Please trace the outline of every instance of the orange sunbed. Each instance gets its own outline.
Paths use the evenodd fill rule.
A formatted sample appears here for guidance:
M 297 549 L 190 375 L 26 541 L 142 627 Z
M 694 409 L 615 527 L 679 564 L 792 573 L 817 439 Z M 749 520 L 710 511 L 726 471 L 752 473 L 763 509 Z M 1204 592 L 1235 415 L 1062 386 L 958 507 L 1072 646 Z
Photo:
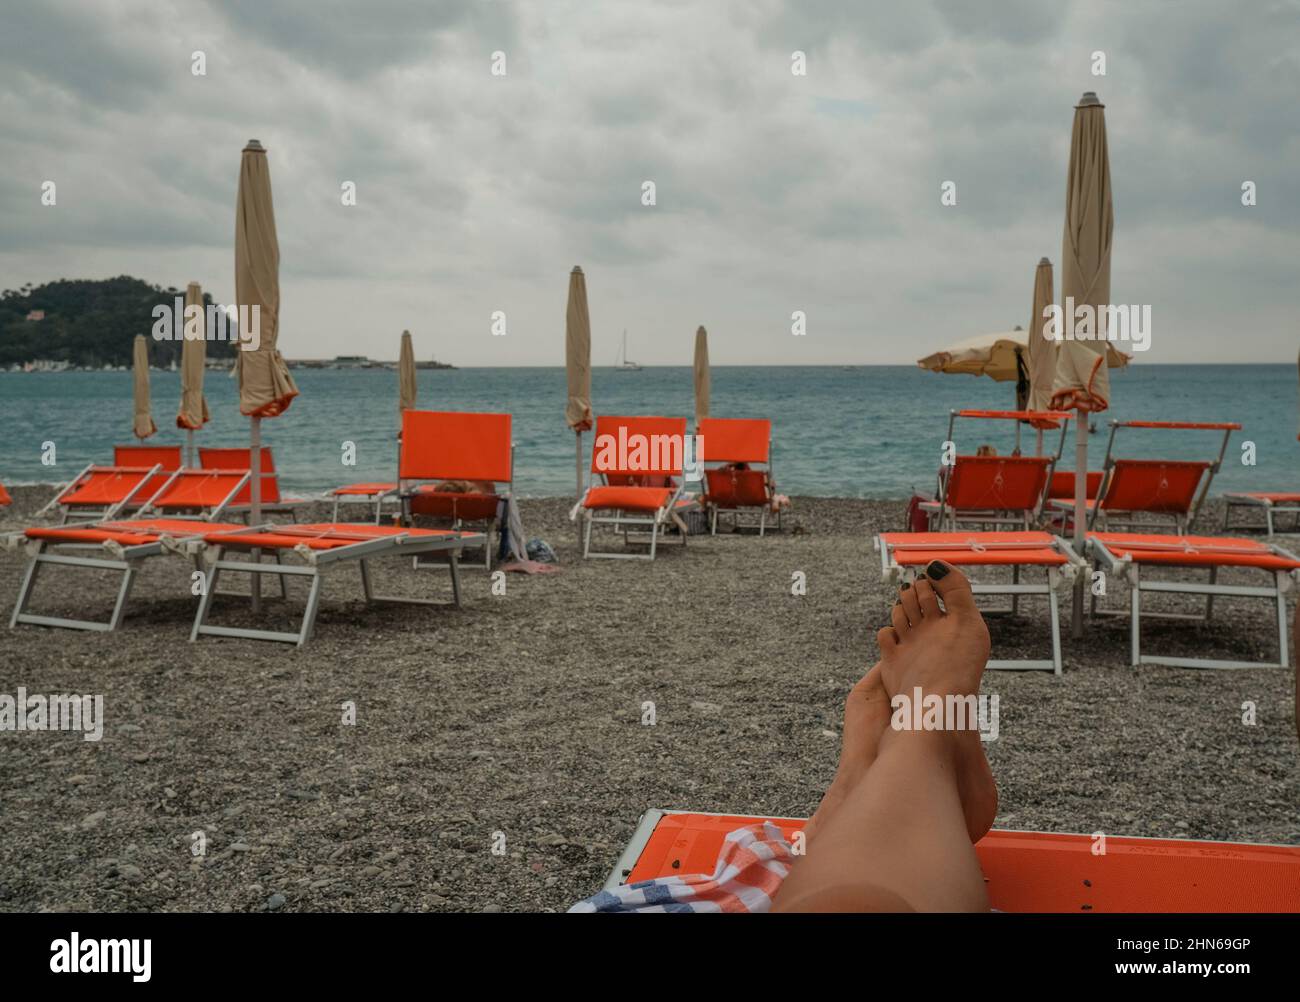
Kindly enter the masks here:
M 1130 586 L 1130 640 L 1132 665 L 1149 664 L 1185 667 L 1220 668 L 1289 667 L 1287 646 L 1285 593 L 1292 579 L 1300 580 L 1300 559 L 1280 547 L 1255 540 L 1230 537 L 1148 535 L 1132 533 L 1089 533 L 1086 543 L 1095 563 L 1111 574 L 1122 577 Z M 1206 596 L 1205 611 L 1201 616 L 1147 612 L 1148 617 L 1211 620 L 1214 596 L 1266 598 L 1274 603 L 1279 652 L 1276 662 L 1259 662 L 1143 655 L 1140 649 L 1141 600 L 1144 592 Z M 1258 570 L 1273 576 L 1269 586 L 1219 584 L 1218 571 L 1227 568 Z M 1142 568 L 1178 568 L 1209 571 L 1208 580 L 1158 579 L 1146 577 Z
M 61 521 L 65 523 L 75 518 L 93 521 L 113 518 L 123 511 L 141 507 L 166 484 L 168 477 L 182 466 L 180 446 L 158 446 L 129 445 L 115 447 L 113 464 L 109 466 L 90 464 L 83 469 L 36 514 L 40 515 L 57 506 L 61 513 Z
M 311 637 L 318 609 L 323 571 L 347 561 L 357 561 L 366 603 L 394 603 L 424 605 L 446 604 L 427 599 L 374 594 L 368 561 L 385 557 L 419 557 L 437 553 L 445 554 L 450 568 L 454 606 L 460 607 L 459 555 L 462 549 L 483 546 L 486 538 L 481 533 L 349 523 L 318 523 L 221 528 L 205 534 L 198 544 L 212 556 L 190 639 L 205 635 L 289 642 L 301 646 Z M 208 621 L 219 578 L 222 573 L 265 574 L 280 578 L 283 587 L 291 577 L 307 578 L 310 588 L 299 629 L 294 632 L 212 625 Z M 231 552 L 274 555 L 276 563 L 267 565 L 254 561 L 228 559 Z M 304 563 L 285 564 L 280 558 L 291 553 L 301 557 Z
M 682 546 L 688 537 L 679 517 L 699 503 L 684 491 L 688 441 L 685 418 L 605 415 L 596 420 L 589 485 L 570 515 L 575 520 L 580 513 L 584 520 L 583 557 L 654 560 L 658 541 L 665 537 L 670 526 L 677 525 Z M 592 531 L 596 524 L 606 525 L 623 538 L 625 544 L 649 545 L 647 554 L 591 550 Z
M 197 519 L 173 518 L 142 518 L 81 525 L 37 526 L 7 537 L 8 544 L 27 542 L 28 558 L 10 624 L 11 629 L 20 623 L 90 630 L 113 631 L 121 625 L 127 601 L 141 560 L 168 552 L 179 552 L 178 546 L 186 540 L 199 539 L 209 531 L 243 528 L 234 524 L 219 524 Z M 121 577 L 113 610 L 107 622 L 35 614 L 27 611 L 40 571 L 49 566 L 77 567 L 119 573 Z M 77 554 L 89 549 L 105 551 L 105 555 L 98 557 Z
M 7 506 L 12 503 L 12 499 L 4 485 L 0 482 L 0 506 Z
M 1096 498 L 1087 504 L 1089 529 L 1139 529 L 1151 526 L 1151 520 L 1138 517 L 1149 516 L 1157 522 L 1166 519 L 1172 520 L 1177 534 L 1187 533 L 1208 493 L 1214 476 L 1220 468 L 1232 432 L 1242 427 L 1236 422 L 1112 421 L 1106 456 L 1103 466 L 1104 479 Z M 1224 433 L 1217 459 L 1203 461 L 1115 458 L 1114 451 L 1117 433 L 1121 428 L 1205 431 L 1220 431 Z M 1074 499 L 1058 499 L 1049 503 L 1055 513 L 1074 512 Z
M 930 529 L 953 530 L 963 525 L 985 528 L 1003 526 L 1028 529 L 1042 505 L 1064 442 L 1067 423 L 1071 416 L 1068 412 L 957 410 L 951 412 L 944 455 L 934 501 L 923 501 L 919 508 L 928 513 Z M 1061 435 L 1056 454 L 1045 456 L 955 454 L 955 432 L 957 419 L 1007 420 L 1030 423 L 1040 427 L 1060 427 Z
M 1242 843 L 1107 836 L 1103 845 L 1092 835 L 992 830 L 975 846 L 992 908 L 1004 912 L 1300 912 L 1300 847 Z M 798 819 L 651 810 L 644 815 L 604 888 L 663 877 L 712 872 L 726 834 L 746 825 L 771 820 L 791 842 L 807 821 Z
M 278 478 L 271 449 L 265 445 L 259 449 L 261 469 L 259 507 L 262 514 L 287 514 L 296 519 L 296 510 L 310 503 L 309 499 L 283 497 L 279 491 Z M 206 470 L 251 470 L 251 449 L 246 447 L 199 447 L 200 467 Z M 251 510 L 252 484 L 250 480 L 226 507 L 233 512 L 247 512 Z
M 724 512 L 731 514 L 738 528 L 742 511 L 759 512 L 759 536 L 764 536 L 768 514 L 775 512 L 779 530 L 782 511 L 775 507 L 776 488 L 771 458 L 771 421 L 766 419 L 702 418 L 697 427 L 699 458 L 704 464 L 704 493 L 700 501 L 709 515 L 711 533 L 716 535 L 719 516 Z
M 1026 595 L 1045 597 L 1048 601 L 1052 648 L 1051 659 L 992 659 L 987 667 L 997 669 L 1040 669 L 1062 674 L 1059 617 L 1057 593 L 1071 584 L 1077 574 L 1087 569 L 1086 563 L 1072 551 L 1065 541 L 1051 533 L 1032 531 L 985 531 L 981 532 L 905 532 L 881 533 L 874 544 L 881 556 L 882 579 L 892 585 L 911 579 L 933 560 L 940 560 L 959 567 L 987 566 L 1012 568 L 1012 582 L 971 583 L 975 595 L 1009 595 L 1012 601 L 1010 609 L 986 611 L 1018 612 L 1019 598 Z M 1021 573 L 1026 567 L 1044 571 L 1044 582 L 1040 584 L 1021 583 Z
M 166 513 L 189 512 L 213 520 L 232 508 L 235 500 L 248 485 L 251 473 L 246 466 L 242 469 L 184 469 L 174 472 L 159 491 L 153 495 L 140 511 L 143 516 L 154 512 Z
M 1290 531 L 1300 534 L 1300 492 L 1278 492 L 1258 491 L 1254 492 L 1229 492 L 1224 494 L 1225 505 L 1223 528 L 1226 532 L 1229 528 L 1230 517 L 1234 508 L 1260 508 L 1265 516 L 1265 527 L 1269 536 L 1275 535 L 1274 514 L 1285 512 L 1294 514 L 1295 518 Z M 1244 527 L 1232 527 L 1239 529 Z
M 397 483 L 371 482 L 346 485 L 332 491 L 336 520 L 340 503 L 352 501 L 375 505 L 375 524 L 381 520 L 384 501 L 396 496 L 400 503 L 402 521 L 409 525 L 417 517 L 431 518 L 457 529 L 470 525 L 482 528 L 485 567 L 491 568 L 494 551 L 494 530 L 498 530 L 513 480 L 512 416 L 504 413 L 403 410 Z

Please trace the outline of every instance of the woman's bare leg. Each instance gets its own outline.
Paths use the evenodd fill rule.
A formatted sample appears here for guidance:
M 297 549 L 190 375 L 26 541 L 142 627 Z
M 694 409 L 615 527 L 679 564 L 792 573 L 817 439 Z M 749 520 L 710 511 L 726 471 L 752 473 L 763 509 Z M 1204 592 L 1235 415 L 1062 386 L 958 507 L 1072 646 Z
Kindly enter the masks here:
M 972 748 L 983 758 L 977 733 L 942 730 L 888 730 L 880 735 L 876 758 L 817 828 L 816 844 L 793 869 L 774 900 L 773 911 L 988 910 L 988 900 L 968 829 L 967 813 L 991 817 L 997 806 L 991 774 L 971 769 Z M 918 686 L 926 694 L 976 694 L 989 651 L 988 634 L 964 575 L 947 565 L 935 563 L 913 589 L 905 590 L 893 613 L 893 626 L 878 634 L 883 656 L 878 669 L 886 691 L 911 695 Z

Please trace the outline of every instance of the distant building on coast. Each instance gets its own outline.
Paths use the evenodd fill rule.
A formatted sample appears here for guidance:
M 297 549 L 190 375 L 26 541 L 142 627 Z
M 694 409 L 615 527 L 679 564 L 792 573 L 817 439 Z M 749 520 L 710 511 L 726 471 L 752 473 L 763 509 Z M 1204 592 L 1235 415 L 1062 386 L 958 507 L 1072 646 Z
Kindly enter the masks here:
M 26 316 L 26 321 L 31 322 L 39 322 L 44 320 L 46 315 L 44 310 L 31 309 Z

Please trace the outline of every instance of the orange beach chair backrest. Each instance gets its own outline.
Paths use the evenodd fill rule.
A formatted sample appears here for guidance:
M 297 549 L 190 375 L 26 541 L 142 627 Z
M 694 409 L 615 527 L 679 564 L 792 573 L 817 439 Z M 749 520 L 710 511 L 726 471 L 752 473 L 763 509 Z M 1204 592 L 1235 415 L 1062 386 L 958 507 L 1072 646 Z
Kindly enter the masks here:
M 770 458 L 771 421 L 767 419 L 704 418 L 698 423 L 697 434 L 702 438 L 700 459 L 704 462 L 742 463 L 768 463 Z
M 619 477 L 629 475 L 681 477 L 683 473 L 686 443 L 686 419 L 654 416 L 616 416 L 602 415 L 597 418 L 592 456 L 591 472 Z
M 461 480 L 510 484 L 512 477 L 512 443 L 511 414 L 505 413 L 450 412 L 407 410 L 402 413 L 402 434 L 399 464 L 399 478 L 403 480 Z
M 1006 912 L 1300 912 L 1300 847 L 1107 836 L 1105 855 L 1094 854 L 1092 836 L 993 830 L 974 846 L 986 879 L 991 907 Z M 628 877 L 629 881 L 712 872 L 725 834 L 762 818 L 692 814 L 663 816 Z M 788 840 L 807 822 L 796 819 L 772 819 Z
M 1198 488 L 1213 464 L 1202 461 L 1181 461 L 1118 459 L 1114 461 L 1110 482 L 1100 503 L 1101 508 L 1110 510 L 1173 513 L 1187 513 L 1194 502 Z
M 1074 500 L 1075 476 L 1072 471 L 1062 471 L 1058 470 L 1053 472 L 1050 483 L 1048 495 L 1049 499 Z M 1085 486 L 1086 498 L 1095 499 L 1100 488 L 1104 476 L 1103 471 L 1097 470 L 1087 472 Z
M 132 444 L 114 446 L 114 465 L 119 467 L 150 468 L 156 465 L 160 466 L 160 474 L 152 478 L 135 494 L 135 500 L 142 503 L 163 487 L 171 473 L 183 467 L 182 450 L 180 446 L 169 446 Z
M 200 466 L 206 470 L 249 470 L 251 462 L 251 449 L 239 447 L 228 448 L 199 447 Z M 262 446 L 260 450 L 260 462 L 262 474 L 260 503 L 277 504 L 281 499 L 273 456 L 270 447 Z M 243 487 L 232 503 L 237 506 L 251 504 L 251 482 Z
M 1034 509 L 1038 505 L 1046 485 L 1051 456 L 978 456 L 962 455 L 957 457 L 949 475 L 945 502 L 955 510 L 991 509 L 1019 511 Z
M 181 470 L 175 475 L 166 491 L 152 502 L 154 506 L 161 509 L 212 509 L 223 503 L 247 475 L 247 463 L 244 470 Z

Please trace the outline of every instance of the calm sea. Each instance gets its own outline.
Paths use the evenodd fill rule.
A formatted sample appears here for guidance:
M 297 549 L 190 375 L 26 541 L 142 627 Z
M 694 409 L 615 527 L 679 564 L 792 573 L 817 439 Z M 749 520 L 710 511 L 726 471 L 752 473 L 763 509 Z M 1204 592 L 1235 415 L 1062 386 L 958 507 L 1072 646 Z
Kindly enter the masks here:
M 776 478 L 781 491 L 791 494 L 894 498 L 932 487 L 951 408 L 1009 408 L 1014 394 L 1013 385 L 976 377 L 943 375 L 901 367 L 715 367 L 712 371 L 712 412 L 715 416 L 770 417 L 774 425 Z M 1139 365 L 1112 375 L 1113 410 L 1096 418 L 1098 432 L 1090 437 L 1090 467 L 1101 465 L 1110 418 L 1241 422 L 1214 490 L 1300 489 L 1296 369 L 1288 365 L 1188 366 Z M 394 477 L 397 373 L 387 370 L 296 370 L 301 395 L 283 417 L 263 422 L 264 441 L 273 447 L 284 488 L 315 493 L 346 482 Z M 132 386 L 130 373 L 0 374 L 0 483 L 47 483 L 67 478 L 88 463 L 110 461 L 112 444 L 131 441 Z M 574 437 L 562 420 L 566 381 L 561 368 L 471 368 L 419 373 L 419 405 L 431 409 L 510 411 L 516 443 L 516 493 L 526 496 L 571 495 L 574 485 Z M 592 379 L 597 413 L 693 415 L 691 369 L 667 367 L 631 372 L 597 368 Z M 1213 458 L 1220 443 L 1213 432 L 1121 432 L 1122 455 L 1167 458 Z M 234 380 L 210 372 L 205 386 L 213 419 L 197 440 L 206 445 L 246 445 L 249 423 L 238 414 Z M 157 443 L 180 443 L 184 436 L 173 426 L 180 381 L 176 373 L 156 372 L 151 375 Z M 959 452 L 989 442 L 1005 455 L 1015 442 L 1011 422 L 959 422 L 956 437 Z M 47 440 L 57 443 L 57 468 L 42 466 L 41 449 Z M 356 466 L 342 466 L 342 442 L 357 443 Z M 1242 443 L 1255 444 L 1256 466 L 1242 464 Z M 1025 443 L 1031 451 L 1033 431 L 1025 430 Z M 1072 467 L 1073 435 L 1066 449 Z

